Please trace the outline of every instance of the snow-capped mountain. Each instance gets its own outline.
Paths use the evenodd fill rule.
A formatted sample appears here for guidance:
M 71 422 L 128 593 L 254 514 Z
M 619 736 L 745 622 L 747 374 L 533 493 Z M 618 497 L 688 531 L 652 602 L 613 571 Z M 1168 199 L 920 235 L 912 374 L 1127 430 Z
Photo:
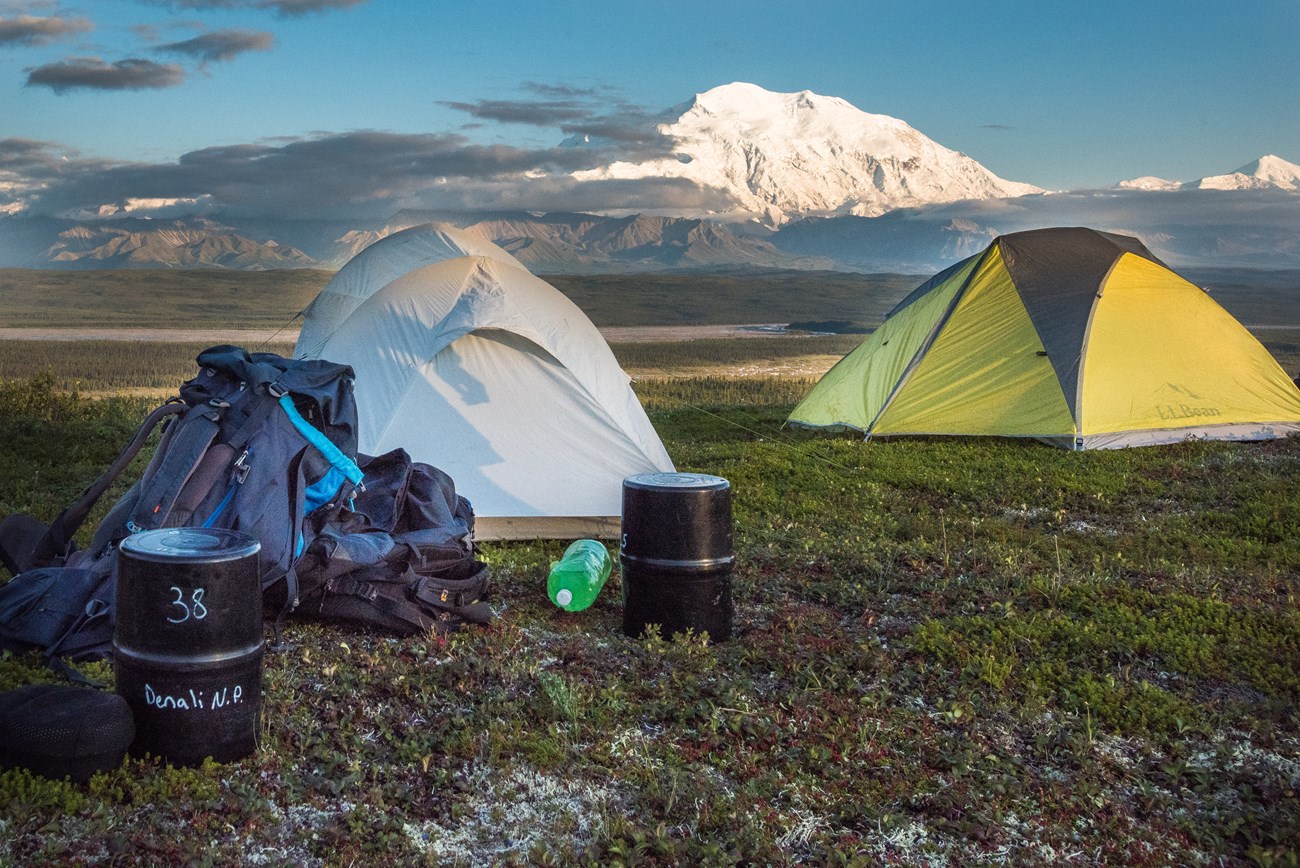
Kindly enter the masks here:
M 1300 189 L 1300 166 L 1289 162 L 1273 155 L 1266 155 L 1226 175 L 1212 176 L 1201 179 L 1193 185 L 1202 189 L 1237 190 L 1276 188 L 1295 191 Z
M 1228 174 L 1205 177 L 1191 182 L 1179 182 L 1148 176 L 1122 181 L 1117 184 L 1117 188 L 1155 191 L 1166 191 L 1184 189 L 1225 190 L 1252 190 L 1275 189 L 1300 192 L 1300 166 L 1273 155 L 1266 155 Z
M 612 179 L 681 178 L 721 192 L 735 205 L 731 213 L 714 213 L 716 217 L 755 217 L 773 226 L 797 217 L 839 215 L 875 216 L 897 208 L 968 199 L 1003 198 L 1045 192 L 1031 185 L 1002 179 L 971 158 L 936 143 L 900 119 L 864 112 L 842 99 L 810 93 L 773 93 L 753 84 L 735 83 L 711 89 L 671 112 L 657 130 L 674 142 L 674 156 L 642 162 L 620 162 L 574 175 L 581 180 Z
M 1161 191 L 1176 190 L 1182 187 L 1182 182 L 1165 179 L 1153 176 L 1142 176 L 1142 177 L 1121 181 L 1116 186 L 1121 189 L 1127 189 L 1151 191 Z
M 1184 182 L 1149 176 L 1119 182 L 1116 189 L 1045 192 L 1031 185 L 1004 180 L 963 154 L 944 148 L 899 119 L 863 112 L 844 100 L 810 92 L 774 93 L 752 84 L 734 83 L 707 91 L 657 117 L 648 158 L 600 164 L 627 142 L 570 140 L 565 146 L 594 149 L 580 156 L 597 168 L 572 175 L 577 180 L 617 181 L 611 202 L 628 203 L 622 209 L 601 207 L 598 213 L 551 211 L 400 210 L 383 219 L 334 215 L 320 220 L 216 212 L 167 219 L 99 213 L 78 217 L 0 213 L 0 268 L 338 268 L 365 246 L 388 234 L 425 221 L 453 222 L 501 245 L 538 273 L 754 268 L 885 270 L 926 273 L 984 247 L 996 234 L 1054 225 L 1085 226 L 1137 235 L 1170 263 L 1300 269 L 1300 167 L 1270 154 L 1232 173 Z M 569 180 L 547 174 L 546 184 Z M 635 203 L 656 203 L 643 212 Z

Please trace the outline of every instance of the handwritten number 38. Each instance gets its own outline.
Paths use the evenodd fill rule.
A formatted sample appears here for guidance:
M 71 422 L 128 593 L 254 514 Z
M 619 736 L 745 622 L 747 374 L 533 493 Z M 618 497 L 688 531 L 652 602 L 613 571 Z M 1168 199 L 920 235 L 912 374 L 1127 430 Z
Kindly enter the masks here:
M 170 604 L 174 607 L 178 608 L 180 617 L 168 617 L 167 621 L 174 624 L 180 624 L 191 619 L 202 620 L 206 615 L 208 611 L 202 601 L 205 592 L 203 588 L 194 588 L 191 593 L 191 601 L 187 604 L 184 598 L 184 592 L 180 587 L 173 586 L 169 589 L 176 593 L 176 599 Z

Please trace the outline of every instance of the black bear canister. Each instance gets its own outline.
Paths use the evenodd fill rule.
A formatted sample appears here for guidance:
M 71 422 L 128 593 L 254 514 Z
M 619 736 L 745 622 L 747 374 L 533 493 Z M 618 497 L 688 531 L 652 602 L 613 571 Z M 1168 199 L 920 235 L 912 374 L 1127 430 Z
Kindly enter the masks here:
M 177 765 L 198 765 L 207 757 L 226 763 L 254 752 L 260 727 L 262 666 L 265 642 L 257 540 L 241 532 L 208 528 L 173 528 L 140 532 L 121 542 L 113 644 L 116 690 L 131 706 L 136 726 L 132 755 L 152 754 Z
M 622 535 L 620 553 L 624 610 L 623 625 L 626 636 L 641 636 L 649 624 L 658 624 L 664 638 L 692 629 L 696 634 L 707 633 L 713 643 L 730 639 L 732 628 L 731 574 L 734 564 L 730 482 L 724 478 L 701 473 L 659 472 L 631 476 L 624 479 L 622 494 Z

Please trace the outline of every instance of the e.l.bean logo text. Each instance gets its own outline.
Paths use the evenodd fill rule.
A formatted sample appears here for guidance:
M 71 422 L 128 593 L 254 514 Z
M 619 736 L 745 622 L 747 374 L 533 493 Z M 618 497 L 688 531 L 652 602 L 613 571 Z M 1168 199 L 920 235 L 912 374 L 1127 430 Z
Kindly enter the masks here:
M 1166 420 L 1188 419 L 1220 416 L 1221 412 L 1218 407 L 1201 406 L 1203 407 L 1192 406 L 1185 403 L 1175 404 L 1157 405 L 1156 409 L 1161 419 Z
M 1218 407 L 1191 403 L 1187 401 L 1203 401 L 1204 397 L 1191 389 L 1174 383 L 1167 382 L 1159 391 L 1166 393 L 1172 392 L 1180 396 L 1172 401 L 1158 403 L 1155 407 L 1161 420 L 1175 420 L 1218 417 L 1223 414 Z

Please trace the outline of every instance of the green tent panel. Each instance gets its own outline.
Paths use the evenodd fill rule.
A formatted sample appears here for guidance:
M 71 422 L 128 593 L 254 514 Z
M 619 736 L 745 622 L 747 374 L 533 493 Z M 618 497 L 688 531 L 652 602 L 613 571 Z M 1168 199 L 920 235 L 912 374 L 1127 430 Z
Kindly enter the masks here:
M 977 264 L 973 258 L 963 262 L 948 278 L 895 316 L 891 316 L 865 342 L 830 369 L 823 377 L 814 396 L 810 395 L 796 410 L 809 425 L 866 430 L 876 418 L 906 371 L 930 338 L 937 322 L 945 315 L 955 296 Z
M 1105 448 L 1171 442 L 1189 438 L 1262 439 L 1300 432 L 1300 391 L 1253 336 L 1204 292 L 1170 270 L 1133 238 L 1078 227 L 1021 232 L 997 238 L 986 250 L 938 274 L 909 295 L 863 343 L 827 373 L 790 415 L 790 423 L 816 427 L 850 427 L 872 436 L 935 435 L 986 435 L 1033 438 L 1069 448 Z

